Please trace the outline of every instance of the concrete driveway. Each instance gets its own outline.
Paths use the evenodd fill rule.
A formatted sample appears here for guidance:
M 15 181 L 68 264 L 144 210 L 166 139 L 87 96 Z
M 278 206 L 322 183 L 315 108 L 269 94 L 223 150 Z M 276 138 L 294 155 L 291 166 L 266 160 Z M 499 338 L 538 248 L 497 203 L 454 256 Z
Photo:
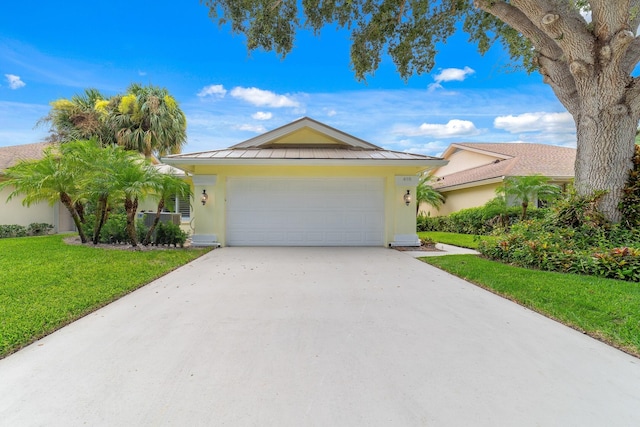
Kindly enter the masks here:
M 217 250 L 0 361 L 0 426 L 422 426 L 640 426 L 640 361 L 599 342 L 425 264 L 404 253 L 382 248 L 226 248 Z

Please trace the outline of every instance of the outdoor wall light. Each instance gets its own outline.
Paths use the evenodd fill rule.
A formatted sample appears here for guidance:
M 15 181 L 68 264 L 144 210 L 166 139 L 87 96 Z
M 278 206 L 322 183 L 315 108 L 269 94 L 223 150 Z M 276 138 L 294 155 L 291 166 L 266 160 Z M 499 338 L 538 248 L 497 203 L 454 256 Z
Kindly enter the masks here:
M 410 190 L 407 190 L 406 193 L 403 198 L 405 198 L 404 199 L 406 206 L 409 206 L 411 202 L 411 197 Z
M 203 206 L 207 203 L 208 198 L 208 194 L 207 194 L 205 189 L 203 189 L 201 199 L 200 199 Z

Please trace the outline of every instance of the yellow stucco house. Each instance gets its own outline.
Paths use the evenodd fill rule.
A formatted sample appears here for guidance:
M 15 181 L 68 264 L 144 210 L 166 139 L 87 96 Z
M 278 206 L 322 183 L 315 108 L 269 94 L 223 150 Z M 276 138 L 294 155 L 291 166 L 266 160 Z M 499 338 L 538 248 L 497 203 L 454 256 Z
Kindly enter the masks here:
M 13 191 L 12 187 L 6 187 L 0 191 L 0 225 L 20 225 L 26 227 L 32 223 L 46 223 L 54 226 L 53 232 L 69 232 L 75 229 L 73 221 L 68 211 L 61 203 L 57 202 L 52 206 L 45 202 L 35 203 L 28 207 L 22 205 L 23 197 L 16 197 L 7 202 L 8 195 Z M 42 159 L 44 150 L 51 144 L 44 142 L 5 147 L 0 147 L 0 182 L 2 178 L 2 171 L 22 160 L 33 160 Z
M 226 149 L 168 156 L 161 161 L 184 171 L 192 180 L 195 199 L 192 209 L 193 245 L 252 246 L 419 246 L 416 230 L 415 191 L 419 174 L 447 163 L 439 158 L 386 150 L 306 117 Z
M 495 190 L 501 185 L 506 177 L 540 174 L 550 178 L 550 183 L 558 185 L 562 187 L 573 179 L 576 150 L 572 148 L 530 143 L 453 143 L 444 151 L 443 158 L 449 162 L 433 171 L 434 181 L 431 186 L 446 196 L 446 201 L 439 210 L 425 205 L 421 206 L 420 210 L 433 216 L 443 216 L 463 209 L 481 206 L 496 196 Z

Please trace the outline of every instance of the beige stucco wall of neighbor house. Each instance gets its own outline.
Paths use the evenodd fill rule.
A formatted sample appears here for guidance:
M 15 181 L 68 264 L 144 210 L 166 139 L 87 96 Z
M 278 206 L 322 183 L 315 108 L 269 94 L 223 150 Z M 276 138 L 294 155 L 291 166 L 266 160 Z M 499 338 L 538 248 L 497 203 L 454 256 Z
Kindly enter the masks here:
M 491 163 L 497 159 L 497 157 L 487 155 L 465 150 L 458 150 L 447 158 L 449 163 L 439 168 L 435 171 L 435 175 L 439 177 L 462 171 Z
M 446 196 L 446 202 L 437 210 L 429 206 L 423 204 L 420 211 L 431 216 L 445 216 L 462 209 L 482 206 L 490 200 L 496 197 L 495 189 L 501 184 L 497 183 L 496 183 L 450 191 L 442 193 Z
M 282 165 L 256 166 L 223 165 L 209 166 L 196 166 L 193 179 L 194 184 L 193 223 L 197 235 L 216 235 L 218 243 L 224 246 L 226 242 L 226 182 L 228 177 L 293 177 L 306 178 L 329 177 L 383 177 L 385 184 L 385 246 L 393 242 L 396 235 L 416 234 L 415 201 L 415 185 L 402 186 L 397 184 L 395 176 L 417 176 L 421 168 L 417 167 L 387 167 L 365 166 L 360 167 L 338 166 L 286 166 Z M 205 206 L 198 202 L 203 189 L 206 189 L 209 198 Z M 403 198 L 408 188 L 412 192 L 412 199 L 410 206 L 406 206 Z
M 7 202 L 8 195 L 13 191 L 10 186 L 0 190 L 0 224 L 5 225 L 10 225 L 14 224 L 26 227 L 32 223 L 46 223 L 54 226 L 54 232 L 67 232 L 75 229 L 71 216 L 66 208 L 59 203 L 57 203 L 52 206 L 45 202 L 35 203 L 28 207 L 22 205 L 23 197 L 18 196 Z

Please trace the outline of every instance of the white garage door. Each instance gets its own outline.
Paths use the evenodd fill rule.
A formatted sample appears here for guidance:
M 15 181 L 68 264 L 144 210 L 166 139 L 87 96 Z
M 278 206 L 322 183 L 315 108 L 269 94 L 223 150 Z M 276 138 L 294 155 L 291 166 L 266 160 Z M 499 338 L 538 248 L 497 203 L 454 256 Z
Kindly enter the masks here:
M 227 178 L 227 244 L 232 246 L 383 246 L 384 226 L 384 195 L 382 178 L 356 178 L 342 179 L 320 178 Z

